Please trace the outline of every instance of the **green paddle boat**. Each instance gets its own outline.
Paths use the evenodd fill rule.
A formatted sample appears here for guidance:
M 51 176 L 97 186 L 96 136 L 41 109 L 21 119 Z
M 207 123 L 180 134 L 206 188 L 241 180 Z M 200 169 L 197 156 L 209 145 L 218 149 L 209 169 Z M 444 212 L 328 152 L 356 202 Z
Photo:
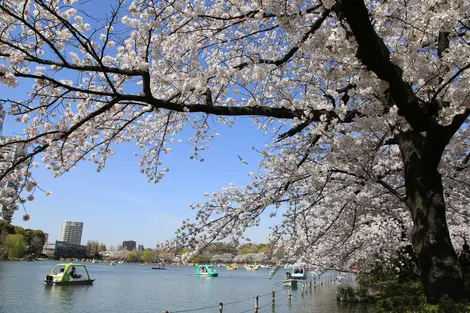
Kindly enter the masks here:
M 196 270 L 196 272 L 195 274 L 199 276 L 209 276 L 214 277 L 218 276 L 218 272 L 214 269 L 212 265 L 199 265 Z
M 45 278 L 45 283 L 48 285 L 92 285 L 95 279 L 91 279 L 89 275 L 88 271 L 85 265 L 81 264 L 73 263 L 62 263 L 56 265 Z

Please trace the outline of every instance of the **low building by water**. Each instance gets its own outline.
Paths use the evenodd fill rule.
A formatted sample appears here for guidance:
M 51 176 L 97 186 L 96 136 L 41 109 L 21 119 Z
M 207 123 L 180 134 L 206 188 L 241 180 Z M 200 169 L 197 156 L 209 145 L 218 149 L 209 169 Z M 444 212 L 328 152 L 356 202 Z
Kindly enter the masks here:
M 52 243 L 46 242 L 43 247 L 42 253 L 46 255 L 50 258 L 53 258 L 54 254 L 55 247 L 55 243 Z
M 53 257 L 57 259 L 60 258 L 85 258 L 87 255 L 87 247 L 85 246 L 80 245 L 61 241 L 56 241 L 54 247 Z

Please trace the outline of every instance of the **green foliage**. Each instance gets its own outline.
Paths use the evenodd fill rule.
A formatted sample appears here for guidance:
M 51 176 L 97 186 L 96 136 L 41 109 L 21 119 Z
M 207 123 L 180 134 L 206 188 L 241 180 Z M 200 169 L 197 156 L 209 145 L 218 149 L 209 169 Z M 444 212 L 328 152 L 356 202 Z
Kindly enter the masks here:
M 143 252 L 142 257 L 142 261 L 145 262 L 150 262 L 154 261 L 155 257 L 155 256 L 154 252 L 150 249 L 145 249 Z
M 232 254 L 236 253 L 236 250 L 233 244 L 230 244 L 222 242 L 216 242 L 209 245 L 209 246 L 206 250 L 206 251 L 211 253 L 212 254 L 217 254 L 232 253 Z
M 418 281 L 403 282 L 399 283 L 396 281 L 390 281 L 382 289 L 380 297 L 377 303 L 378 312 L 395 312 L 399 311 L 404 312 L 421 312 L 422 308 L 427 305 L 426 302 L 426 298 L 423 291 L 421 283 Z
M 211 260 L 210 258 L 206 258 L 200 255 L 195 255 L 197 256 L 193 256 L 190 260 L 189 263 L 200 264 L 207 264 L 211 262 Z
M 175 254 L 182 255 L 186 253 L 190 252 L 192 251 L 188 248 L 181 248 L 183 249 L 179 249 L 175 252 L 177 253 Z
M 338 301 L 355 302 L 359 302 L 359 300 L 356 289 L 350 286 L 339 286 L 336 292 L 336 296 Z
M 16 232 L 16 228 L 20 228 L 15 226 L 14 226 L 9 223 L 8 222 L 4 220 L 0 220 L 0 235 L 4 234 L 5 236 L 8 234 L 15 234 Z
M 419 303 L 415 303 L 405 302 L 402 303 L 399 301 L 415 299 L 418 297 L 413 297 L 409 296 L 405 298 L 401 297 L 397 297 L 393 298 L 385 299 L 377 304 L 377 313 L 390 313 L 394 312 L 415 313 L 459 313 L 470 312 L 470 303 L 457 303 L 450 300 L 443 299 L 438 305 L 427 304 L 423 293 L 419 297 Z
M 253 251 L 254 250 L 249 247 L 242 247 L 244 248 L 240 249 L 239 254 L 243 254 L 241 255 L 245 254 L 254 253 Z
M 42 253 L 42 250 L 44 246 L 45 242 L 45 237 L 35 235 L 31 240 L 30 243 L 30 250 L 34 253 L 38 254 Z
M 4 246 L 6 250 L 8 258 L 11 259 L 18 259 L 22 257 L 23 257 L 26 248 L 26 244 L 23 236 L 19 234 L 10 234 L 5 237 L 4 244 Z
M 257 248 L 258 248 L 258 253 L 266 253 L 270 251 L 271 247 L 269 245 L 263 244 L 259 244 Z
M 403 277 L 399 277 L 394 273 L 386 268 L 378 266 L 373 272 L 366 274 L 360 274 L 358 288 L 346 287 L 339 287 L 336 293 L 338 300 L 349 302 L 368 302 L 376 304 L 377 313 L 393 313 L 397 312 L 410 313 L 445 313 L 450 312 L 454 313 L 465 312 L 470 312 L 470 303 L 456 303 L 450 300 L 443 299 L 438 305 L 431 305 L 427 303 L 423 288 L 421 282 L 417 280 L 412 280 L 404 281 Z
M 139 256 L 137 252 L 138 251 L 131 251 L 127 253 L 127 262 L 138 262 L 139 260 Z
M 37 255 L 41 254 L 45 241 L 45 235 L 43 231 L 39 230 L 25 229 L 21 227 L 12 225 L 4 220 L 0 220 L 0 250 L 4 250 L 7 251 L 6 242 L 6 238 L 10 235 L 21 235 L 23 239 L 24 249 L 21 254 L 31 254 L 33 253 Z M 11 255 L 7 257 L 12 258 Z

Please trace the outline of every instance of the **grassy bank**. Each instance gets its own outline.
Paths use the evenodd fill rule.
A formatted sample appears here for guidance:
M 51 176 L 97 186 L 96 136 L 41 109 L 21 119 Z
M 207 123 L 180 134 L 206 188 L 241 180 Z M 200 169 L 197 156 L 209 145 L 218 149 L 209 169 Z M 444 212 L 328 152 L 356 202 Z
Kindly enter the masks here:
M 365 274 L 360 276 L 358 288 L 354 288 L 347 286 L 339 286 L 337 292 L 337 297 L 338 301 L 353 303 L 374 303 L 378 313 L 398 312 L 409 313 L 450 313 L 470 312 L 470 303 L 456 303 L 448 299 L 444 299 L 437 305 L 431 305 L 426 303 L 426 298 L 420 281 L 416 280 L 399 281 L 399 279 L 390 275 L 385 275 L 378 277 L 375 275 Z

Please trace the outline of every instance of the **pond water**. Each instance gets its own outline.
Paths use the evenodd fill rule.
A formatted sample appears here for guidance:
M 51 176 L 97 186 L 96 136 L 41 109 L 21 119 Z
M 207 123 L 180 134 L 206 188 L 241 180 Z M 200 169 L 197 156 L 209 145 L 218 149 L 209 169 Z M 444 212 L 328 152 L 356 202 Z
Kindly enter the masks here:
M 337 303 L 335 294 L 336 284 L 331 282 L 311 289 L 302 295 L 300 288 L 293 291 L 289 302 L 288 292 L 279 282 L 283 279 L 286 271 L 280 270 L 272 280 L 268 279 L 269 270 L 247 271 L 243 269 L 228 272 L 225 268 L 217 267 L 220 277 L 199 277 L 194 275 L 196 267 L 171 266 L 166 270 L 152 270 L 150 266 L 141 266 L 137 264 L 118 264 L 114 266 L 104 263 L 86 264 L 91 277 L 97 279 L 92 286 L 45 286 L 44 281 L 45 276 L 58 262 L 46 261 L 36 262 L 0 262 L 0 313 L 69 313 L 73 312 L 108 313 L 157 313 L 166 310 L 171 313 L 181 312 L 218 313 L 218 303 L 224 303 L 223 313 L 254 312 L 255 296 L 259 295 L 259 313 L 284 313 L 315 313 L 319 312 L 338 313 L 367 313 L 376 311 L 370 306 L 348 306 Z M 272 303 L 272 290 L 276 291 L 274 307 Z M 325 281 L 333 273 L 328 273 L 323 276 Z

